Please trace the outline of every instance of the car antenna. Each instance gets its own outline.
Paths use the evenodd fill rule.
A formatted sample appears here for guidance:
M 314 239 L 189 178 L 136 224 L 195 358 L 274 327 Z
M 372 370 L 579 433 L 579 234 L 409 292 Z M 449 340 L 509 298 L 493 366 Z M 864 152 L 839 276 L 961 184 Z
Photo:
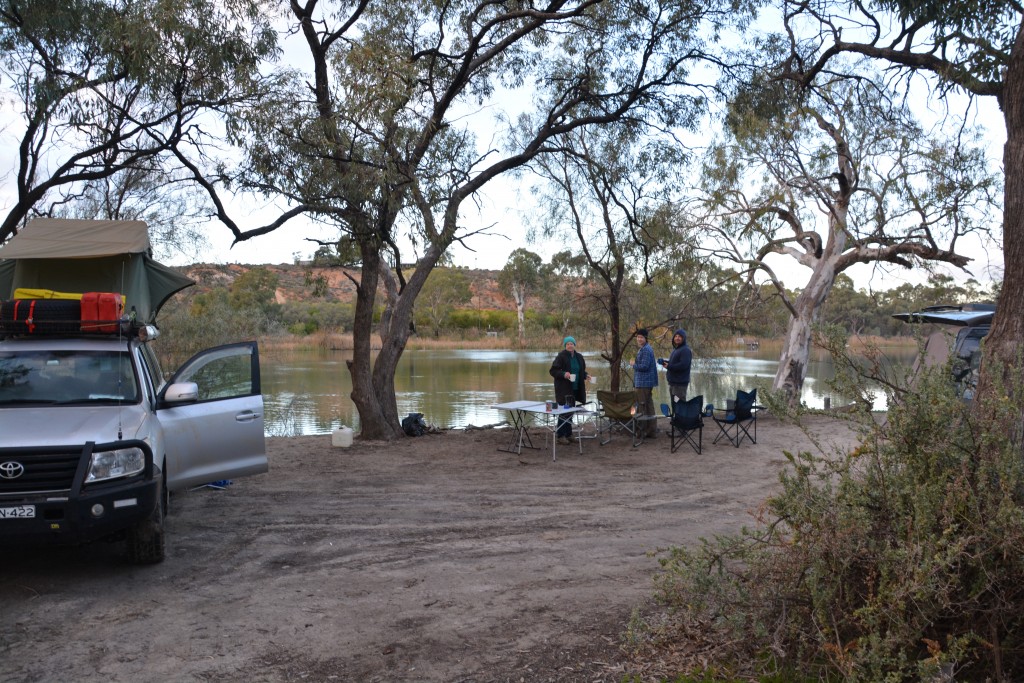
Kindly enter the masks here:
M 119 441 L 123 439 L 123 424 L 122 420 L 123 396 L 123 364 L 125 351 L 123 351 L 124 333 L 124 327 L 122 323 L 121 316 L 118 316 L 117 332 L 119 344 L 118 345 L 119 352 L 118 356 L 117 379 L 117 404 L 118 426 L 117 437 Z M 125 272 L 124 274 L 125 262 L 122 256 L 121 269 L 121 280 L 120 291 L 116 293 L 119 298 L 123 296 L 125 281 Z M 127 359 L 130 367 L 131 359 L 130 354 Z

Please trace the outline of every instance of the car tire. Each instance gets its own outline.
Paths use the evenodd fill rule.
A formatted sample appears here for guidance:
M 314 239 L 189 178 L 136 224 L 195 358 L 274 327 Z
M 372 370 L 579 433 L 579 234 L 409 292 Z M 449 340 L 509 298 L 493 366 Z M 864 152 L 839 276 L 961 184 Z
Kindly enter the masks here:
M 165 558 L 165 537 L 164 522 L 167 504 L 165 488 L 162 484 L 159 491 L 157 504 L 149 517 L 137 523 L 128 529 L 127 536 L 127 546 L 128 558 L 131 563 L 140 565 L 161 563 Z

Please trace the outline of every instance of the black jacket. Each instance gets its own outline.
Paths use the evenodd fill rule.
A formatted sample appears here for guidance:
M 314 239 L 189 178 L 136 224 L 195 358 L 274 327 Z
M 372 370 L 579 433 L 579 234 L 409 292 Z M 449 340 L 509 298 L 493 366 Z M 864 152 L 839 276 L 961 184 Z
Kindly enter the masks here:
M 692 359 L 692 352 L 689 346 L 685 342 L 672 350 L 666 366 L 667 370 L 667 382 L 671 385 L 680 385 L 689 384 L 690 378 Z
M 562 406 L 565 402 L 565 397 L 572 394 L 578 403 L 586 403 L 586 362 L 581 353 L 575 353 L 579 366 L 579 370 L 577 374 L 576 389 L 572 388 L 574 384 L 564 377 L 565 372 L 572 373 L 570 352 L 563 349 L 556 356 L 548 373 L 554 378 L 555 400 Z

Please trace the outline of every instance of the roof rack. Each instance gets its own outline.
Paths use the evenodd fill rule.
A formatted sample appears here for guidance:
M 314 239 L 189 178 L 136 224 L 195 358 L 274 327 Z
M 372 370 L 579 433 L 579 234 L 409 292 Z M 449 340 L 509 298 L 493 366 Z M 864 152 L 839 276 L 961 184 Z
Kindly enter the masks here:
M 81 320 L 77 321 L 65 320 L 41 320 L 29 318 L 20 320 L 0 319 L 0 337 L 29 337 L 33 338 L 46 337 L 109 337 L 122 336 L 133 337 L 140 336 L 140 332 L 144 326 L 126 318 L 121 320 Z

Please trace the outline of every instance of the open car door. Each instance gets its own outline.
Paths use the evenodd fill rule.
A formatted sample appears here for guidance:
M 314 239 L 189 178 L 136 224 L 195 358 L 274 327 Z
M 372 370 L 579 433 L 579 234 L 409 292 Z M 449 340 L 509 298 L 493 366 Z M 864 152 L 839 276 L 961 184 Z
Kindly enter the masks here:
M 264 422 L 257 343 L 253 341 L 212 348 L 195 355 L 177 370 L 158 395 L 157 416 L 162 426 L 166 453 L 165 463 L 168 488 L 174 490 L 237 477 L 266 472 L 268 468 L 264 437 Z

